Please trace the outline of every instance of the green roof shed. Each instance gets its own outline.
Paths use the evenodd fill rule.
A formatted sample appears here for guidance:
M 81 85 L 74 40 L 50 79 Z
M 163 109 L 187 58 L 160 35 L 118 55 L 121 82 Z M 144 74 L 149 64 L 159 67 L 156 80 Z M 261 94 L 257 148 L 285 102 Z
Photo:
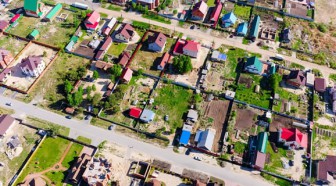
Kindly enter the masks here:
M 34 39 L 39 35 L 39 31 L 36 29 L 35 29 L 30 33 L 29 37 Z
M 62 8 L 62 4 L 61 3 L 57 3 L 59 4 L 56 4 L 48 14 L 47 13 L 46 19 L 51 20 L 53 19 Z
M 267 132 L 260 132 L 258 135 L 258 140 L 257 149 L 259 152 L 266 153 L 266 150 L 268 138 Z

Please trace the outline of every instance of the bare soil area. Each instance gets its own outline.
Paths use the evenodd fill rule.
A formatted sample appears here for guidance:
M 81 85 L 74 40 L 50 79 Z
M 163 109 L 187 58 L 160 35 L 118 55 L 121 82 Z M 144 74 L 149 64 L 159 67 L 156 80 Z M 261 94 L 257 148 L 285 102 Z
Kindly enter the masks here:
M 234 108 L 237 109 L 237 114 L 235 128 L 236 129 L 246 131 L 244 130 L 248 130 L 253 127 L 256 122 L 255 119 L 257 116 L 262 114 L 262 112 L 254 109 L 248 108 L 250 109 L 244 109 Z
M 336 10 L 335 12 L 336 6 L 336 1 L 332 0 L 319 0 L 315 2 L 315 21 L 317 22 L 321 22 L 327 24 L 331 23 L 334 25 L 336 25 Z
M 206 102 L 203 106 L 202 110 L 204 110 L 204 115 L 205 117 L 212 118 L 213 120 L 212 129 L 213 127 L 216 131 L 216 133 L 212 149 L 212 151 L 217 152 L 219 147 L 219 145 L 218 143 L 221 137 L 225 119 L 226 119 L 226 114 L 228 109 L 229 103 L 229 101 L 217 100 L 215 100 L 211 102 Z
M 277 115 L 273 115 L 275 116 L 272 119 L 272 121 L 270 125 L 269 130 L 271 132 L 277 132 L 279 128 L 280 129 L 284 127 L 286 128 L 290 128 L 291 127 L 294 120 L 293 120 L 289 118 Z

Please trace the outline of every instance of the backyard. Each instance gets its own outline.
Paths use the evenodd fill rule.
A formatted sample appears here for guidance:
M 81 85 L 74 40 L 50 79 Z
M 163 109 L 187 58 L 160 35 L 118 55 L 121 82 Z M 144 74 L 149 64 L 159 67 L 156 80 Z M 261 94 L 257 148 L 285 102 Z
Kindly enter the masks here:
M 106 53 L 112 55 L 116 57 L 120 57 L 118 56 L 126 49 L 127 45 L 128 44 L 123 43 L 119 43 L 113 42 L 112 44 Z
M 259 106 L 268 109 L 270 104 L 271 90 L 265 88 L 267 87 L 266 83 L 266 79 L 261 76 L 257 75 L 247 74 L 242 74 L 240 77 L 237 87 L 235 99 L 251 104 Z M 259 92 L 255 91 L 256 87 L 257 86 L 261 87 Z
M 28 44 L 27 42 L 16 38 L 17 37 L 3 35 L 1 36 L 0 37 L 0 48 L 5 49 L 11 52 L 13 56 L 14 57 Z
M 237 18 L 247 21 L 249 21 L 251 11 L 251 7 L 249 6 L 241 6 L 237 4 L 235 4 L 234 9 L 234 14 L 235 14 Z

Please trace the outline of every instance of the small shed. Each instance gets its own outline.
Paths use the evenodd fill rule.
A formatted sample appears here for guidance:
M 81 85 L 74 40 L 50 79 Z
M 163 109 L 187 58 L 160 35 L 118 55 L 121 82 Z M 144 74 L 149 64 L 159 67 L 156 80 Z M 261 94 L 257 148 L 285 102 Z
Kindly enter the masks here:
M 214 61 L 222 62 L 226 61 L 227 57 L 225 54 L 220 53 L 220 52 L 215 50 L 215 52 L 214 50 L 211 56 L 211 60 Z
M 135 107 L 131 108 L 129 111 L 129 115 L 134 118 L 139 118 L 141 114 L 142 110 L 142 109 Z
M 233 100 L 235 96 L 235 92 L 233 91 L 227 90 L 225 93 L 225 98 L 231 100 Z
M 259 93 L 260 91 L 260 87 L 261 86 L 257 85 L 255 87 L 255 93 Z
M 188 110 L 187 119 L 193 122 L 197 122 L 198 118 L 198 114 L 196 110 L 190 109 Z
M 145 123 L 148 123 L 154 120 L 155 114 L 154 112 L 148 109 L 144 109 L 140 117 L 140 120 Z
M 306 86 L 313 87 L 314 85 L 315 79 L 315 75 L 312 73 L 308 72 L 306 75 Z
M 40 34 L 38 30 L 36 29 L 35 29 L 29 34 L 28 38 L 32 40 L 38 39 L 37 38 L 39 35 Z

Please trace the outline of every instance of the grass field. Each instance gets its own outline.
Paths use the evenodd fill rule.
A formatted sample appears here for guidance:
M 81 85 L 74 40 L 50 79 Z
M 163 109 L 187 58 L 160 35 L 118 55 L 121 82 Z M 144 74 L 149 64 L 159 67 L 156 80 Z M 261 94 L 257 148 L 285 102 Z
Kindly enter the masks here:
M 91 123 L 92 125 L 100 127 L 106 129 L 108 129 L 109 126 L 111 126 L 111 123 L 104 120 L 102 120 L 98 118 L 92 118 Z
M 248 21 L 250 17 L 251 7 L 249 6 L 242 6 L 235 4 L 234 9 L 234 13 L 237 17 L 238 18 L 245 20 L 247 20 Z
M 29 116 L 27 118 L 27 123 L 37 127 L 39 128 L 46 129 L 53 129 L 57 130 L 59 134 L 66 136 L 68 136 L 70 132 L 70 129 L 66 127 L 61 126 L 41 119 Z
M 157 106 L 159 108 L 155 111 L 157 115 L 156 117 L 161 117 L 162 119 L 165 115 L 169 115 L 169 119 L 168 123 L 172 129 L 175 129 L 182 126 L 183 124 L 183 120 L 182 116 L 186 113 L 189 107 L 190 101 L 192 97 L 192 91 L 175 85 L 168 84 L 163 87 L 164 88 L 156 89 L 156 92 L 158 95 L 155 99 L 153 106 Z
M 298 95 L 287 91 L 281 88 L 278 88 L 275 93 L 278 93 L 281 100 L 286 100 L 294 101 L 295 102 L 299 101 L 299 97 Z M 274 109 L 272 110 L 279 111 L 280 111 L 282 103 L 281 105 L 281 101 L 280 102 L 280 103 L 272 108 Z
M 8 50 L 12 53 L 13 57 L 19 53 L 28 43 L 22 40 L 15 39 L 14 37 L 2 35 L 1 37 L 0 35 L 0 48 L 2 48 Z
M 47 172 L 45 175 L 55 184 L 52 185 L 58 186 L 62 186 L 63 184 L 64 179 L 66 178 L 67 172 L 68 171 L 49 171 L 51 172 Z
M 77 14 L 67 10 L 62 10 L 59 14 L 63 13 L 68 14 L 68 19 L 64 22 L 62 22 L 55 20 L 51 22 L 41 22 L 41 20 L 33 17 L 28 17 L 24 16 L 23 18 L 19 20 L 19 24 L 14 28 L 12 28 L 8 31 L 11 33 L 22 37 L 26 37 L 36 28 L 40 33 L 39 38 L 38 36 L 37 41 L 58 47 L 64 47 L 70 39 L 76 29 L 78 25 L 81 21 L 78 16 L 80 12 L 77 13 Z M 77 21 L 74 20 L 77 19 Z
M 59 137 L 57 138 L 46 138 L 37 150 L 33 156 L 28 163 L 28 164 L 22 172 L 16 183 L 18 183 L 22 182 L 27 175 L 31 173 L 37 173 L 47 169 L 51 167 L 59 161 L 69 143 L 71 143 L 69 141 Z
M 11 114 L 15 113 L 14 110 L 2 107 L 0 107 L 0 114 Z
M 77 139 L 79 141 L 87 144 L 91 144 L 91 142 L 92 140 L 83 136 L 78 136 Z
M 109 54 L 117 57 L 126 49 L 127 45 L 128 44 L 122 43 L 116 43 L 114 41 L 107 52 L 107 54 Z
M 215 6 L 215 0 L 207 0 L 207 3 L 208 7 L 212 7 Z
M 69 151 L 62 162 L 62 165 L 67 168 L 70 168 L 71 167 L 73 163 L 76 158 L 77 157 L 79 156 L 81 151 L 82 151 L 83 147 L 83 146 L 77 143 L 73 143 L 72 146 L 71 146 Z

